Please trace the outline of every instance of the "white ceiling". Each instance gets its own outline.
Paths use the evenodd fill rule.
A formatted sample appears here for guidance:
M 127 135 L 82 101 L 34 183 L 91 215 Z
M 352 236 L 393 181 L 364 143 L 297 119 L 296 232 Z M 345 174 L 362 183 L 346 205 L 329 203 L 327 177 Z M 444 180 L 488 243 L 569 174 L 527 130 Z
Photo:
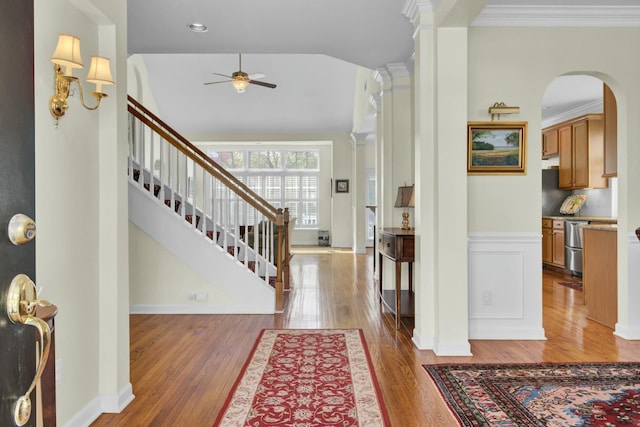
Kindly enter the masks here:
M 164 0 L 128 0 L 128 54 L 142 54 L 148 70 L 151 87 L 163 120 L 185 135 L 318 133 L 351 131 L 355 80 L 357 65 L 375 69 L 393 63 L 411 64 L 413 26 L 403 11 L 407 0 L 192 0 L 186 1 Z M 640 6 L 640 0 L 488 0 L 488 6 L 480 15 L 477 25 L 482 25 L 483 16 L 489 20 L 495 10 L 513 12 L 526 5 L 537 6 L 542 17 L 558 12 L 558 7 L 571 6 L 570 13 L 575 14 L 585 6 Z M 545 96 L 544 117 L 575 102 L 586 102 L 595 90 L 582 85 L 584 81 L 570 90 L 554 83 Z M 238 53 L 242 53 L 242 70 L 250 74 L 265 73 L 261 80 L 277 84 L 276 90 L 250 84 L 244 94 L 237 94 L 230 84 L 202 85 L 218 79 L 212 72 L 228 74 L 238 70 Z M 208 32 L 197 34 L 188 30 L 186 26 L 194 21 L 207 25 Z M 438 4 L 441 0 L 420 0 L 421 4 Z

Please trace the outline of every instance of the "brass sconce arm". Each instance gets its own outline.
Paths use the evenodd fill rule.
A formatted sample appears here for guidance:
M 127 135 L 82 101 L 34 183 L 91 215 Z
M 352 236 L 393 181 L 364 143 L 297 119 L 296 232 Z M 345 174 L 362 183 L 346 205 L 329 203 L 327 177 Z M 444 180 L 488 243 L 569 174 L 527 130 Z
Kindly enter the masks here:
M 95 110 L 99 107 L 101 99 L 108 96 L 106 93 L 102 92 L 102 85 L 114 84 L 111 74 L 109 58 L 99 56 L 91 56 L 91 63 L 87 77 L 87 82 L 96 84 L 96 90 L 90 93 L 96 100 L 95 106 L 88 106 L 84 100 L 83 87 L 78 78 L 73 75 L 73 68 L 83 68 L 80 52 L 80 39 L 72 35 L 60 33 L 57 46 L 51 60 L 54 64 L 54 92 L 49 101 L 49 109 L 57 124 L 58 119 L 63 116 L 68 108 L 67 100 L 71 91 L 71 87 L 74 82 L 78 85 L 80 101 L 83 107 L 89 110 Z
M 63 116 L 68 108 L 67 98 L 69 97 L 72 83 L 77 83 L 79 94 L 79 99 L 83 107 L 89 110 L 95 110 L 99 107 L 101 99 L 106 97 L 109 95 L 103 92 L 93 91 L 90 94 L 97 99 L 95 106 L 88 106 L 84 99 L 82 84 L 77 77 L 65 75 L 62 69 L 62 67 L 56 64 L 54 67 L 54 94 L 50 97 L 49 108 L 53 117 L 57 120 Z

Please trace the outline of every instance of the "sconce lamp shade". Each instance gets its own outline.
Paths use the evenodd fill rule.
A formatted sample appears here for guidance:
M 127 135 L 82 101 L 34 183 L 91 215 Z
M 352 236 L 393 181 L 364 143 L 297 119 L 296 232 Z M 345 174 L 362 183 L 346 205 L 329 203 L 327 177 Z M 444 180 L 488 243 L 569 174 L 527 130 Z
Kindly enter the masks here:
M 230 82 L 234 86 L 238 93 L 243 93 L 245 92 L 245 88 L 248 86 L 249 82 L 245 80 L 241 80 L 235 79 Z
M 114 84 L 110 69 L 110 62 L 109 58 L 98 56 L 92 56 L 90 68 L 86 80 L 89 82 L 96 84 L 96 92 L 102 92 L 102 85 L 107 84 L 109 85 Z
M 65 75 L 72 76 L 74 68 L 83 68 L 80 52 L 80 39 L 72 35 L 66 34 L 59 34 L 57 46 L 50 60 L 55 64 L 65 67 Z
M 412 207 L 415 205 L 414 196 L 414 186 L 400 186 L 398 190 L 396 201 L 394 207 Z

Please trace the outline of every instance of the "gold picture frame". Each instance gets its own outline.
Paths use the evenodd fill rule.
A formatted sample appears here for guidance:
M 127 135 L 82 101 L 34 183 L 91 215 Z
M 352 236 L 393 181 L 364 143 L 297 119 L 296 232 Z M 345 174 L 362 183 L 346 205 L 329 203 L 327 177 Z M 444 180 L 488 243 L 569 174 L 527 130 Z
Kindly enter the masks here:
M 468 148 L 467 171 L 468 175 L 495 175 L 506 174 L 511 175 L 526 174 L 527 122 L 468 122 Z

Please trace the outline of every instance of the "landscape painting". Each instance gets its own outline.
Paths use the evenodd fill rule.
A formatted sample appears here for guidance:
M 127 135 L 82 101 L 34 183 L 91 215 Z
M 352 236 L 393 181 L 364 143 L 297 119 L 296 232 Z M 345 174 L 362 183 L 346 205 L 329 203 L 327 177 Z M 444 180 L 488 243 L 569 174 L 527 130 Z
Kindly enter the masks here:
M 527 122 L 468 122 L 468 174 L 526 174 L 526 146 Z

